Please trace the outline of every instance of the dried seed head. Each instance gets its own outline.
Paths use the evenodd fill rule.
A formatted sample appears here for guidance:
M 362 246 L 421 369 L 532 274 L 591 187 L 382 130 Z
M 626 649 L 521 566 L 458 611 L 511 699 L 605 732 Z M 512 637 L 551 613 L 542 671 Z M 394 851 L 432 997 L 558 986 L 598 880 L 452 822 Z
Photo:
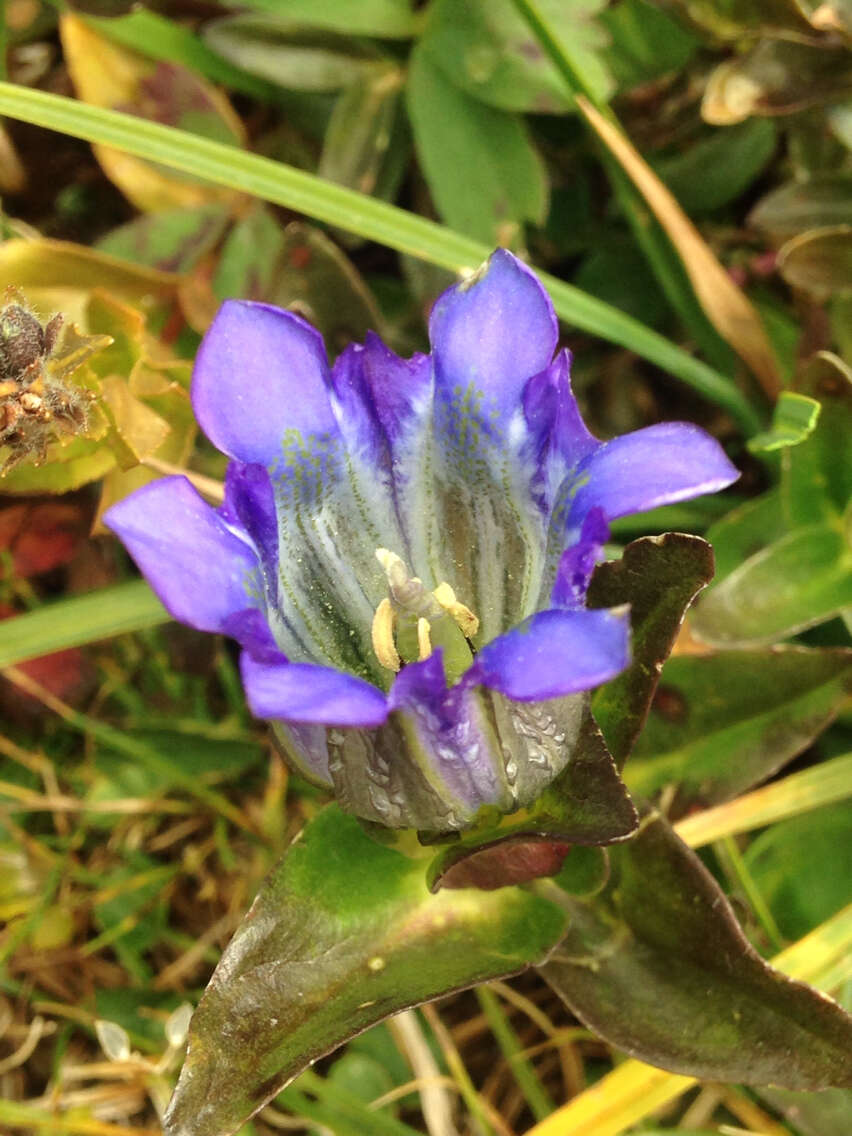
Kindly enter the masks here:
M 45 353 L 45 333 L 37 318 L 19 304 L 9 304 L 0 311 L 0 377 L 7 379 L 15 379 L 34 364 L 39 362 Z M 51 339 L 55 341 L 55 331 Z

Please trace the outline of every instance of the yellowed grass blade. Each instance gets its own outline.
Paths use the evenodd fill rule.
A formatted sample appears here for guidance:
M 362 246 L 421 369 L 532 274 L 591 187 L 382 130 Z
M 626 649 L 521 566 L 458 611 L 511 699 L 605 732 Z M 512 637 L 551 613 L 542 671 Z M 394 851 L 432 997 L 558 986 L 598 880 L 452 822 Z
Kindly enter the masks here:
M 576 103 L 591 126 L 634 183 L 677 250 L 697 296 L 707 316 L 719 333 L 748 365 L 770 397 L 776 397 L 781 388 L 777 365 L 764 328 L 754 307 L 726 272 L 670 191 L 652 170 L 622 131 L 605 117 L 583 95 L 576 95 Z

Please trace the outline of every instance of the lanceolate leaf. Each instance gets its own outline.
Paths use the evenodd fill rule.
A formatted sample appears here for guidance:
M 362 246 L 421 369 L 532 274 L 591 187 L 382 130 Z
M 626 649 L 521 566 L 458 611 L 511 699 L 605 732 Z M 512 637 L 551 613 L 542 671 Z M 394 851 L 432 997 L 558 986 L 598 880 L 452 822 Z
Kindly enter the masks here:
M 166 1136 L 227 1136 L 311 1062 L 374 1023 L 403 1008 L 497 976 L 511 974 L 543 960 L 564 932 L 564 913 L 547 899 L 513 887 L 485 894 L 465 890 L 429 895 L 425 882 L 424 861 L 373 841 L 353 818 L 332 805 L 315 818 L 269 878 L 222 959 L 192 1022 L 187 1059 L 165 1121 Z
M 626 778 L 630 788 L 647 796 L 667 785 L 678 785 L 676 809 L 679 815 L 694 805 L 709 805 L 730 799 L 769 776 L 802 750 L 828 725 L 852 691 L 852 651 L 779 646 L 768 649 L 729 651 L 707 656 L 674 657 L 666 664 L 649 719 L 627 767 Z
M 593 700 L 593 712 L 617 764 L 623 765 L 645 721 L 663 663 L 668 656 L 686 610 L 699 591 L 709 582 L 713 574 L 713 555 L 711 547 L 700 538 L 683 534 L 669 533 L 662 536 L 641 538 L 626 546 L 621 560 L 599 565 L 592 579 L 587 598 L 589 607 L 611 607 L 626 603 L 631 606 L 632 665 L 618 677 L 600 688 Z
M 616 1047 L 654 1065 L 703 1079 L 775 1085 L 808 1090 L 852 1085 L 852 1068 L 848 1059 L 852 1038 L 852 1020 L 829 998 L 778 973 L 760 958 L 744 936 L 723 893 L 697 857 L 677 838 L 660 814 L 648 812 L 638 836 L 628 844 L 609 849 L 613 879 L 602 894 L 587 901 L 563 894 L 563 903 L 571 919 L 568 934 L 541 972 L 582 1021 Z M 537 884 L 544 894 L 556 892 L 555 883 Z

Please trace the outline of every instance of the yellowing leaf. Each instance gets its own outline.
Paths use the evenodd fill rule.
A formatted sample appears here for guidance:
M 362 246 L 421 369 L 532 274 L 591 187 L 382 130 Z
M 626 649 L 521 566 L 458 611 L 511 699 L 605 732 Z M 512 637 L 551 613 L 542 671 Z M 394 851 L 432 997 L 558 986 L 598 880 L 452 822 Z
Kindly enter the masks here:
M 113 443 L 119 463 L 125 468 L 131 468 L 146 457 L 154 453 L 169 434 L 169 425 L 161 416 L 132 394 L 126 379 L 119 376 L 109 376 L 102 381 L 103 402 L 112 420 L 114 431 Z
M 208 83 L 180 65 L 148 59 L 101 36 L 78 16 L 62 15 L 60 29 L 66 61 L 80 99 L 93 105 L 124 111 L 158 122 L 182 128 L 221 142 L 242 145 L 243 137 L 242 124 L 225 97 Z M 95 154 L 108 177 L 138 209 L 149 212 L 236 201 L 236 193 L 104 147 L 94 146 Z

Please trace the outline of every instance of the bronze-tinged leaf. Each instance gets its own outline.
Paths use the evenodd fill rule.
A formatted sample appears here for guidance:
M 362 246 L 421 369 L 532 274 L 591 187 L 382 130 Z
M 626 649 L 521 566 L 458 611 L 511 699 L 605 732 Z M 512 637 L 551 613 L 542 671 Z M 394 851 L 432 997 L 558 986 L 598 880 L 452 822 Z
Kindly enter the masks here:
M 701 538 L 677 533 L 669 533 L 658 537 L 641 538 L 626 546 L 621 560 L 598 565 L 589 587 L 587 601 L 590 608 L 609 608 L 628 603 L 631 608 L 632 663 L 622 674 L 599 689 L 593 698 L 592 709 L 617 765 L 623 765 L 645 721 L 664 661 L 668 657 L 688 607 L 713 576 L 714 564 L 712 547 Z
M 466 890 L 429 894 L 424 877 L 424 861 L 371 839 L 356 820 L 332 804 L 307 826 L 265 884 L 225 953 L 193 1018 L 186 1061 L 163 1125 L 167 1136 L 229 1136 L 307 1065 L 372 1024 L 404 1008 L 542 961 L 564 933 L 565 915 L 554 902 L 515 887 L 486 893 Z
M 613 877 L 604 892 L 588 901 L 563 894 L 562 902 L 571 919 L 567 936 L 541 970 L 544 977 L 582 1021 L 612 1045 L 644 1061 L 675 1072 L 705 1079 L 811 1090 L 852 1085 L 852 1021 L 832 999 L 775 971 L 757 954 L 743 934 L 721 889 L 696 855 L 683 844 L 660 815 L 650 810 L 643 818 L 639 835 L 627 844 L 609 849 Z M 548 881 L 536 885 L 542 894 L 553 894 L 557 885 Z
M 59 21 L 65 59 L 80 99 L 93 105 L 127 112 L 146 119 L 182 128 L 220 142 L 241 145 L 244 137 L 243 125 L 224 95 L 182 65 L 147 58 L 104 37 L 82 18 L 65 13 Z M 95 146 L 94 151 L 107 176 L 135 206 L 146 213 L 218 203 L 235 203 L 239 194 L 105 147 Z

